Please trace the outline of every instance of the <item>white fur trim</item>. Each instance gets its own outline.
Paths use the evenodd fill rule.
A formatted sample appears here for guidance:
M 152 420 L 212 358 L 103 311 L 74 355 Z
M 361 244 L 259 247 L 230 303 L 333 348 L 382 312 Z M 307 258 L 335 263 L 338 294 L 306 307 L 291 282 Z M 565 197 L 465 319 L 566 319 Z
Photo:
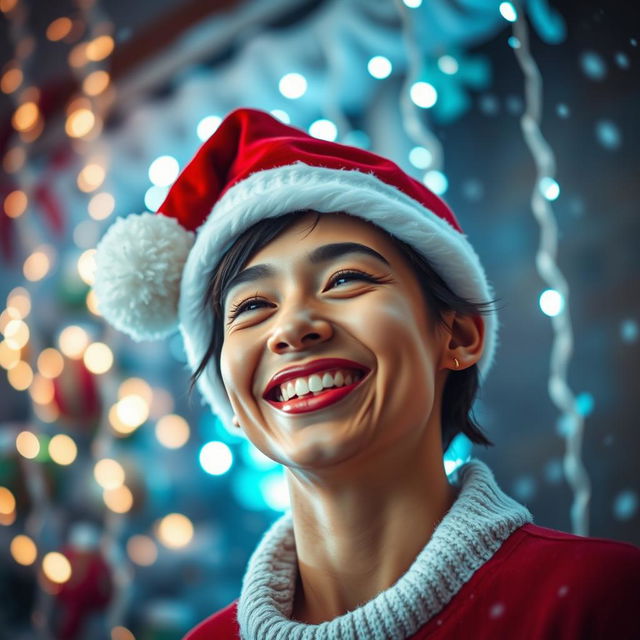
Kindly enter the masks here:
M 116 220 L 97 246 L 96 259 L 96 275 L 94 287 L 100 312 L 114 327 L 132 337 L 135 341 L 160 339 L 178 328 L 177 306 L 183 267 L 194 241 L 194 233 L 186 230 L 174 219 L 161 214 L 144 213 L 131 215 Z
M 233 187 L 216 203 L 211 214 L 198 230 L 195 244 L 188 257 L 183 274 L 179 305 L 180 326 L 190 367 L 195 371 L 206 351 L 212 335 L 213 319 L 211 311 L 202 309 L 208 276 L 239 234 L 260 220 L 298 210 L 311 209 L 321 212 L 343 211 L 374 223 L 412 246 L 426 256 L 440 275 L 458 295 L 477 301 L 488 301 L 494 296 L 477 255 L 465 236 L 441 218 L 396 188 L 382 182 L 373 175 L 357 171 L 322 168 L 298 163 L 255 173 Z M 230 427 L 233 411 L 212 358 L 198 381 L 199 388 L 206 400 L 225 425 Z M 479 365 L 481 377 L 485 376 L 492 363 L 496 347 L 498 323 L 496 313 L 485 316 L 485 350 Z

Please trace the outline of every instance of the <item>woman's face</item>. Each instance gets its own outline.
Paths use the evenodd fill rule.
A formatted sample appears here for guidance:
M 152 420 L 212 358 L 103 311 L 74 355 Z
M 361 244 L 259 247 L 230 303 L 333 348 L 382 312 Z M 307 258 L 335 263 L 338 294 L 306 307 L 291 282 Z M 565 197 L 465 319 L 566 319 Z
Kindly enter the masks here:
M 291 468 L 318 469 L 361 456 L 382 454 L 410 433 L 417 434 L 426 429 L 440 429 L 439 400 L 450 362 L 445 353 L 450 335 L 437 325 L 432 328 L 418 280 L 398 249 L 376 227 L 360 219 L 340 213 L 321 214 L 317 226 L 309 232 L 316 214 L 300 214 L 300 219 L 253 256 L 241 272 L 261 264 L 268 268 L 254 271 L 253 277 L 231 287 L 222 303 L 225 316 L 224 340 L 221 353 L 221 373 L 231 404 L 247 437 L 267 456 Z M 279 385 L 265 398 L 264 393 L 275 374 L 288 367 L 307 364 L 323 358 L 343 358 L 361 366 L 367 375 L 351 385 L 351 391 L 310 393 L 307 410 L 295 411 L 296 399 L 279 401 Z M 349 243 L 361 245 L 363 250 L 327 251 L 319 257 L 313 253 L 324 247 Z M 322 370 L 315 375 L 323 379 Z M 234 307 L 239 313 L 232 318 Z

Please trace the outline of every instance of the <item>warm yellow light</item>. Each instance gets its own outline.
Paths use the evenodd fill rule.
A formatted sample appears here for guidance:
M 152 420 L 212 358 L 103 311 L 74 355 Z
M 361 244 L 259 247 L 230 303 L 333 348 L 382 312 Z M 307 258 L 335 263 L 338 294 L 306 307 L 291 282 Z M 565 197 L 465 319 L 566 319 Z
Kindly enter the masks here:
M 10 293 L 7 298 L 7 306 L 14 309 L 18 312 L 19 317 L 23 319 L 29 315 L 31 308 L 30 296 L 27 290 L 22 287 L 15 287 Z
M 166 447 L 173 449 L 181 447 L 188 441 L 190 433 L 189 425 L 184 418 L 178 415 L 172 414 L 160 419 L 156 424 L 155 431 L 158 441 Z
M 5 339 L 9 347 L 15 350 L 21 349 L 26 345 L 29 340 L 30 333 L 27 324 L 23 321 L 18 319 L 14 319 L 9 321 L 3 331 Z
M 46 348 L 39 354 L 37 361 L 37 367 L 40 374 L 46 378 L 53 379 L 57 377 L 62 373 L 64 366 L 64 360 L 59 351 L 53 348 Z
M 42 405 L 49 404 L 54 398 L 54 386 L 51 380 L 39 374 L 36 374 L 29 390 L 30 395 L 34 403 Z
M 28 202 L 26 194 L 20 190 L 14 190 L 7 195 L 3 203 L 4 211 L 9 218 L 16 218 L 22 215 L 26 210 Z
M 125 513 L 129 511 L 133 504 L 133 496 L 129 488 L 124 485 L 118 487 L 113 489 L 105 489 L 103 493 L 103 498 L 106 505 L 110 510 L 116 513 Z
M 124 483 L 125 479 L 125 473 L 123 468 L 120 463 L 113 459 L 105 458 L 98 461 L 94 468 L 94 476 L 98 484 L 104 489 L 116 489 Z
M 7 370 L 14 368 L 20 361 L 20 351 L 13 349 L 4 339 L 0 344 L 0 366 Z
M 16 449 L 22 456 L 28 459 L 34 459 L 40 452 L 40 443 L 36 435 L 29 431 L 21 431 L 16 438 Z
M 78 44 L 73 47 L 69 53 L 68 58 L 68 62 L 71 67 L 76 68 L 80 68 L 89 61 L 86 54 L 86 49 L 87 45 L 83 42 Z
M 13 320 L 20 320 L 22 319 L 19 313 L 12 307 L 8 307 L 0 313 L 0 331 L 3 335 L 9 323 Z
M 156 561 L 158 553 L 157 545 L 151 538 L 145 535 L 133 535 L 128 541 L 126 546 L 127 552 L 132 562 L 140 566 L 150 566 Z
M 179 513 L 173 513 L 164 517 L 160 522 L 158 526 L 158 538 L 166 547 L 173 548 L 180 548 L 186 546 L 191 540 L 193 536 L 193 525 L 189 518 Z
M 62 331 L 58 339 L 59 347 L 64 355 L 72 359 L 81 359 L 89 343 L 89 336 L 85 330 L 78 326 L 70 325 Z
M 104 167 L 95 163 L 90 163 L 83 168 L 78 175 L 77 180 L 77 185 L 80 190 L 86 193 L 94 191 L 101 186 L 104 181 L 106 173 Z
M 46 577 L 53 582 L 59 584 L 67 582 L 71 576 L 72 571 L 70 562 L 64 555 L 58 552 L 49 552 L 44 556 L 42 564 L 43 571 Z
M 122 422 L 118 416 L 117 410 L 119 405 L 115 404 L 111 406 L 108 415 L 109 422 L 118 436 L 125 436 L 130 434 L 135 431 L 137 427 L 133 427 L 129 425 Z
M 51 424 L 57 421 L 60 416 L 60 412 L 56 405 L 52 403 L 47 404 L 34 404 L 33 407 L 34 412 L 38 418 L 43 422 Z
M 22 70 L 18 68 L 11 68 L 5 72 L 0 80 L 0 89 L 6 94 L 12 94 L 22 84 L 24 76 Z
M 23 273 L 26 279 L 33 282 L 39 281 L 46 276 L 50 269 L 51 263 L 49 256 L 43 251 L 34 251 L 25 261 L 23 267 Z
M 144 399 L 147 404 L 151 403 L 153 396 L 153 391 L 151 387 L 144 379 L 136 377 L 132 377 L 123 381 L 119 386 L 117 395 L 119 400 L 120 400 L 130 395 L 137 395 Z
M 15 498 L 12 492 L 6 487 L 0 486 L 0 514 L 8 515 L 14 512 L 16 507 L 16 503 Z
M 104 343 L 97 342 L 88 346 L 83 356 L 85 365 L 89 371 L 95 374 L 104 374 L 112 367 L 114 359 L 111 349 Z
M 123 397 L 116 405 L 117 415 L 120 421 L 131 428 L 136 428 L 143 424 L 147 419 L 149 414 L 149 405 L 145 399 L 138 395 L 134 394 Z
M 111 640 L 136 640 L 136 639 L 133 633 L 125 627 L 121 626 L 117 626 L 112 628 L 111 633 Z
M 33 540 L 28 536 L 20 534 L 15 536 L 10 543 L 10 551 L 12 556 L 17 563 L 25 566 L 29 566 L 33 564 L 37 557 L 37 548 Z
M 96 294 L 94 289 L 90 289 L 86 297 L 86 305 L 88 309 L 92 314 L 97 316 L 101 316 L 98 306 L 98 302 Z
M 102 192 L 93 196 L 89 202 L 88 209 L 89 214 L 93 219 L 98 220 L 106 219 L 113 211 L 115 207 L 115 199 L 109 192 Z
M 82 253 L 78 260 L 77 265 L 78 272 L 81 278 L 86 284 L 91 285 L 94 283 L 96 266 L 95 259 L 96 249 L 89 249 Z
M 96 96 L 104 92 L 110 83 L 110 76 L 106 71 L 98 70 L 89 74 L 83 81 L 83 91 L 90 96 Z
M 79 138 L 87 135 L 92 129 L 96 121 L 94 113 L 89 109 L 85 108 L 81 108 L 72 112 L 67 118 L 65 125 L 65 132 L 71 137 Z
M 173 412 L 175 404 L 173 396 L 167 389 L 159 387 L 153 388 L 153 398 L 150 404 L 150 417 L 155 420 L 157 420 L 166 415 Z
M 18 131 L 27 131 L 36 125 L 39 117 L 39 110 L 38 105 L 34 102 L 30 101 L 22 103 L 16 110 L 12 118 L 12 126 Z
M 11 11 L 16 5 L 17 4 L 17 0 L 0 0 L 0 9 L 3 13 L 7 13 Z
M 15 366 L 8 370 L 7 375 L 9 382 L 13 388 L 19 391 L 24 391 L 30 386 L 33 380 L 33 372 L 29 364 L 23 361 L 19 361 Z
M 57 434 L 50 439 L 49 446 L 49 455 L 53 461 L 61 465 L 69 465 L 73 463 L 77 456 L 77 447 L 73 439 L 69 436 L 65 434 Z
M 65 17 L 61 17 L 51 22 L 47 28 L 46 33 L 46 37 L 51 41 L 59 41 L 68 35 L 71 31 L 73 24 L 69 18 Z
M 88 60 L 95 61 L 100 61 L 110 55 L 114 47 L 114 41 L 112 37 L 107 35 L 103 35 L 97 37 L 86 45 L 86 56 Z

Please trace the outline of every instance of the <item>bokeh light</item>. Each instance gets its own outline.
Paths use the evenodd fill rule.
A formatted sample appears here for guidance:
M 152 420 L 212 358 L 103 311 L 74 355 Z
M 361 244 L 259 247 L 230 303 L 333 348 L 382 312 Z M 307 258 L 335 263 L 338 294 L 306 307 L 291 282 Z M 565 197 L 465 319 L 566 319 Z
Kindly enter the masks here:
M 183 514 L 173 513 L 164 517 L 159 523 L 157 529 L 157 534 L 158 538 L 163 545 L 172 549 L 178 549 L 186 546 L 191 542 L 194 532 L 193 525 L 190 519 Z
M 172 156 L 166 154 L 155 159 L 151 164 L 148 171 L 149 178 L 153 185 L 160 187 L 168 187 L 175 181 L 179 174 L 180 169 L 178 161 Z
M 13 388 L 19 391 L 24 391 L 30 386 L 33 380 L 33 372 L 29 364 L 24 361 L 20 361 L 8 370 L 7 377 L 9 382 Z
M 222 120 L 221 116 L 210 115 L 203 118 L 197 125 L 196 132 L 199 139 L 204 142 L 206 140 L 217 130 Z
M 89 202 L 88 207 L 89 216 L 95 220 L 103 220 L 110 216 L 115 207 L 115 200 L 112 194 L 104 191 L 93 196 Z
M 11 491 L 7 487 L 0 486 L 0 514 L 6 515 L 11 514 L 15 511 L 16 505 L 15 497 Z
M 85 93 L 90 96 L 97 96 L 104 92 L 109 85 L 110 81 L 110 77 L 109 73 L 103 70 L 96 70 L 89 74 L 83 81 L 82 88 Z
M 16 448 L 19 454 L 28 459 L 33 459 L 37 457 L 40 452 L 40 444 L 39 440 L 35 434 L 27 430 L 24 430 L 17 435 L 16 440 Z
M 139 395 L 135 394 L 131 394 L 124 397 L 116 403 L 116 408 L 117 416 L 120 422 L 133 430 L 142 425 L 147 419 L 149 415 L 149 405 L 148 401 Z
M 66 37 L 71 31 L 73 24 L 71 20 L 67 17 L 61 17 L 52 21 L 48 26 L 46 32 L 46 37 L 51 41 L 59 41 Z
M 542 177 L 539 182 L 539 189 L 542 194 L 547 200 L 552 201 L 556 200 L 559 196 L 560 192 L 560 186 L 553 178 L 549 177 Z
M 500 2 L 499 9 L 500 13 L 504 19 L 510 22 L 515 22 L 517 19 L 517 12 L 515 6 L 510 2 Z
M 129 488 L 123 484 L 117 487 L 103 490 L 103 499 L 107 507 L 112 511 L 120 514 L 127 513 L 131 508 L 133 504 L 133 495 Z
M 28 199 L 23 190 L 14 190 L 5 197 L 3 204 L 3 208 L 6 215 L 11 218 L 17 218 L 24 214 L 28 205 Z
M 423 178 L 424 184 L 432 191 L 438 195 L 442 195 L 448 190 L 448 180 L 445 174 L 436 170 L 431 170 L 426 173 Z
M 10 552 L 15 561 L 20 565 L 27 566 L 33 565 L 37 558 L 37 549 L 36 545 L 32 539 L 26 535 L 20 534 L 13 538 L 10 544 Z
M 107 490 L 111 489 L 115 489 L 122 485 L 125 481 L 125 473 L 121 464 L 116 460 L 109 458 L 103 458 L 96 463 L 94 469 L 94 476 L 97 482 L 102 488 Z
M 96 122 L 95 114 L 89 108 L 81 108 L 74 111 L 68 115 L 65 125 L 65 130 L 68 136 L 75 138 L 83 137 L 91 132 Z
M 171 414 L 161 418 L 156 424 L 155 431 L 156 436 L 159 442 L 166 447 L 172 449 L 176 449 L 182 447 L 188 440 L 190 435 L 190 431 L 188 423 L 182 416 Z
M 312 123 L 309 128 L 309 133 L 316 138 L 329 141 L 336 141 L 338 133 L 336 125 L 331 121 L 327 119 L 319 119 Z
M 427 82 L 420 81 L 413 84 L 410 89 L 410 96 L 412 101 L 420 108 L 429 108 L 433 107 L 437 100 L 437 92 L 434 86 Z
M 65 434 L 56 434 L 49 442 L 48 450 L 51 458 L 55 463 L 65 466 L 72 464 L 77 457 L 78 451 L 75 441 L 69 436 Z
M 140 566 L 150 566 L 157 560 L 158 550 L 156 543 L 149 536 L 143 535 L 134 535 L 128 539 L 126 546 L 127 553 L 132 562 Z
M 81 254 L 77 262 L 77 270 L 82 280 L 88 285 L 94 285 L 96 265 L 95 259 L 96 249 L 88 249 Z
M 539 296 L 539 306 L 543 313 L 550 317 L 557 316 L 564 309 L 564 300 L 561 294 L 557 291 L 553 289 L 547 289 Z
M 84 363 L 88 370 L 95 374 L 103 374 L 110 370 L 114 361 L 114 357 L 112 352 L 108 345 L 100 342 L 96 342 L 89 345 L 84 353 L 83 358 Z
M 53 348 L 46 348 L 39 354 L 37 361 L 37 367 L 40 374 L 45 378 L 53 379 L 57 377 L 62 373 L 64 366 L 64 360 L 59 351 Z
M 51 261 L 49 255 L 44 250 L 36 250 L 28 256 L 23 265 L 23 273 L 26 279 L 32 282 L 38 281 L 45 277 L 48 274 L 51 267 Z
M 385 79 L 392 73 L 392 65 L 389 59 L 384 56 L 378 55 L 371 58 L 368 63 L 367 68 L 370 75 L 377 79 Z
M 212 441 L 207 443 L 201 448 L 199 456 L 199 462 L 204 471 L 212 475 L 221 475 L 225 473 L 231 468 L 233 461 L 233 457 L 231 451 L 227 445 L 222 442 L 216 441 Z
M 66 582 L 70 579 L 72 572 L 71 564 L 67 558 L 62 554 L 58 552 L 49 552 L 44 557 L 42 563 L 42 568 L 46 577 L 53 582 L 58 584 L 62 584 Z
M 58 338 L 58 345 L 61 352 L 70 359 L 81 359 L 89 343 L 89 337 L 87 332 L 81 327 L 75 325 L 71 325 L 62 330 Z
M 432 159 L 432 155 L 430 151 L 424 147 L 420 146 L 417 146 L 412 148 L 409 154 L 409 160 L 412 165 L 419 169 L 427 169 L 431 165 Z
M 302 74 L 296 73 L 287 73 L 279 80 L 279 92 L 285 97 L 291 99 L 297 99 L 303 96 L 307 90 L 307 83 L 306 79 Z

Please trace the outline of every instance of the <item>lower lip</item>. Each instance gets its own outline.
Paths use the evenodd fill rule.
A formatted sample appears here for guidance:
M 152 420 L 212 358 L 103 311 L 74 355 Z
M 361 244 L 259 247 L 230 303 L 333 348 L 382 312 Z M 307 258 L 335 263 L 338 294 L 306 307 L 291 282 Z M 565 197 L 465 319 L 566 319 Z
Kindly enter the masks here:
M 345 397 L 359 385 L 366 377 L 365 375 L 363 378 L 347 386 L 331 389 L 323 392 L 315 396 L 313 395 L 282 402 L 271 400 L 266 400 L 274 407 L 288 414 L 300 414 L 319 410 L 335 403 Z

